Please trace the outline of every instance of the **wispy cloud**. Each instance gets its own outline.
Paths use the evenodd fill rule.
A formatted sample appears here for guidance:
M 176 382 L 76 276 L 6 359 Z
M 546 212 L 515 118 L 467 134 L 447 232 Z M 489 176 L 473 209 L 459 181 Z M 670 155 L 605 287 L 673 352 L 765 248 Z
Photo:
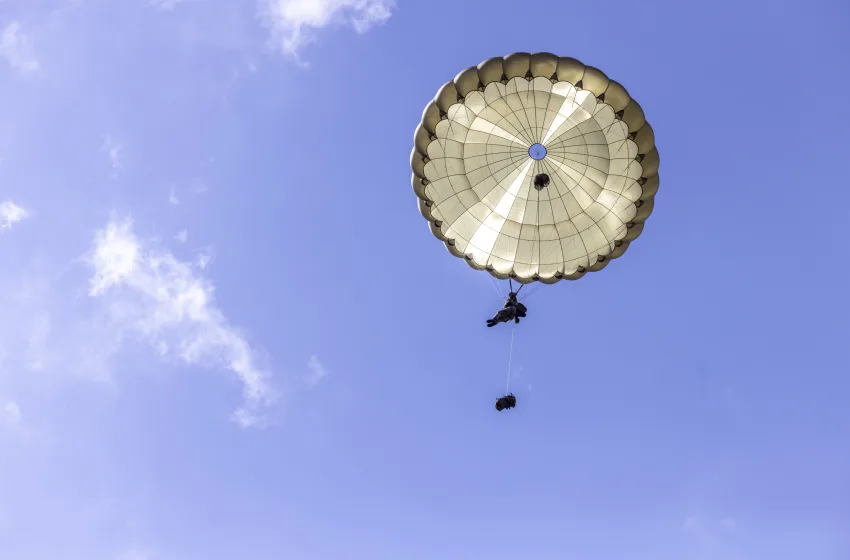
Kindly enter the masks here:
M 192 192 L 196 195 L 206 194 L 209 190 L 209 187 L 205 183 L 199 179 L 195 179 L 194 184 L 192 188 Z
M 3 420 L 9 425 L 16 426 L 20 424 L 22 420 L 22 414 L 19 405 L 13 400 L 9 400 L 4 404 L 3 411 Z
M 202 271 L 207 269 L 211 265 L 215 258 L 214 248 L 208 247 L 197 256 L 193 264 Z
M 36 71 L 39 67 L 39 63 L 35 56 L 31 39 L 21 29 L 21 24 L 17 21 L 11 21 L 5 25 L 0 33 L 0 55 L 14 68 L 24 73 Z
M 311 372 L 308 382 L 309 386 L 313 387 L 319 383 L 322 379 L 328 375 L 328 371 L 315 354 L 310 356 L 307 365 Z
M 184 229 L 176 234 L 174 238 L 176 240 L 181 243 L 186 243 L 186 242 L 188 238 L 188 234 L 187 230 Z
M 123 168 L 123 159 L 122 146 L 113 140 L 110 135 L 106 135 L 101 150 L 107 154 L 112 168 L 113 170 L 117 171 Z
M 29 216 L 29 212 L 11 201 L 6 201 L 1 203 L 0 204 L 0 229 L 10 229 L 12 225 L 21 221 Z
M 272 39 L 276 46 L 284 52 L 297 58 L 300 49 L 314 40 L 317 31 L 332 24 L 348 24 L 359 33 L 364 33 L 374 26 L 384 23 L 390 18 L 395 7 L 395 0 L 261 0 L 263 22 L 270 28 Z
M 179 205 L 180 202 L 178 196 L 177 198 L 176 192 L 174 188 L 172 188 L 169 193 L 169 197 L 168 200 L 170 204 L 175 205 Z
M 97 232 L 88 261 L 93 270 L 89 292 L 92 297 L 110 297 L 110 320 L 117 331 L 131 331 L 143 335 L 161 355 L 174 355 L 189 364 L 211 367 L 223 367 L 234 373 L 242 383 L 244 400 L 243 406 L 233 414 L 233 419 L 244 427 L 255 425 L 262 420 L 262 409 L 274 403 L 275 395 L 269 384 L 269 374 L 259 367 L 257 355 L 239 331 L 230 324 L 214 301 L 214 286 L 191 264 L 179 261 L 170 252 L 151 250 L 134 234 L 131 220 L 119 221 L 112 219 L 103 230 Z

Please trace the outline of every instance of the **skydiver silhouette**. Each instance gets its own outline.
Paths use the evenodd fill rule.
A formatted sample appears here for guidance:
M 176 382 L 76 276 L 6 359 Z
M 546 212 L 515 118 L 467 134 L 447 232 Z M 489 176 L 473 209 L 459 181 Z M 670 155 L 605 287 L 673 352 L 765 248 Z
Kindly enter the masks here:
M 518 301 L 517 296 L 517 292 L 511 291 L 504 305 L 492 318 L 487 320 L 487 326 L 492 327 L 499 323 L 508 322 L 512 320 L 516 323 L 520 323 L 520 318 L 525 317 L 527 312 L 527 307 Z

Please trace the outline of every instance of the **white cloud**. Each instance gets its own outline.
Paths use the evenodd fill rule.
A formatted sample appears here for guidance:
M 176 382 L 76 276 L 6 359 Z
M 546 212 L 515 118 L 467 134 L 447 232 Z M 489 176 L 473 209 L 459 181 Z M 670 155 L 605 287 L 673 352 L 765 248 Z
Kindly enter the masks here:
M 31 40 L 26 34 L 21 31 L 21 27 L 19 21 L 12 21 L 7 23 L 0 33 L 0 55 L 14 68 L 22 72 L 33 72 L 39 68 L 39 63 L 34 54 Z
M 176 240 L 181 243 L 186 243 L 186 242 L 188 238 L 188 234 L 187 230 L 184 229 L 176 234 L 174 238 Z
M 29 216 L 29 213 L 25 210 L 11 201 L 7 201 L 0 203 L 0 229 L 10 229 L 13 224 L 21 221 Z
M 328 372 L 324 366 L 315 355 L 311 355 L 308 362 L 308 368 L 311 370 L 311 374 L 308 380 L 308 384 L 312 387 L 328 375 Z
M 212 263 L 214 261 L 215 255 L 212 247 L 208 247 L 208 248 L 198 255 L 194 262 L 195 266 L 202 270 L 206 270 Z
M 18 404 L 15 401 L 11 400 L 6 402 L 3 408 L 3 414 L 5 422 L 10 425 L 16 426 L 20 424 L 22 420 L 21 410 Z
M 384 23 L 391 17 L 395 4 L 395 0 L 261 0 L 263 20 L 271 31 L 273 41 L 283 52 L 297 57 L 299 49 L 314 40 L 316 31 L 329 25 L 337 23 L 350 25 L 359 33 L 364 33 L 374 26 Z
M 177 196 L 174 188 L 173 187 L 170 191 L 168 200 L 170 204 L 175 205 L 179 205 L 179 200 Z
M 178 357 L 188 364 L 225 368 L 234 373 L 242 383 L 244 406 L 234 413 L 233 419 L 242 426 L 250 426 L 260 422 L 261 409 L 274 403 L 275 395 L 268 383 L 269 375 L 258 366 L 256 353 L 245 339 L 227 320 L 214 301 L 214 286 L 190 264 L 179 261 L 170 252 L 150 250 L 134 234 L 130 219 L 119 223 L 113 219 L 95 235 L 94 246 L 87 259 L 94 271 L 90 281 L 89 294 L 94 297 L 108 297 L 110 320 L 115 331 L 134 331 L 146 338 L 159 353 Z
M 122 146 L 114 141 L 108 134 L 104 139 L 104 142 L 100 149 L 108 154 L 111 167 L 116 171 L 123 168 L 122 159 L 123 159 Z

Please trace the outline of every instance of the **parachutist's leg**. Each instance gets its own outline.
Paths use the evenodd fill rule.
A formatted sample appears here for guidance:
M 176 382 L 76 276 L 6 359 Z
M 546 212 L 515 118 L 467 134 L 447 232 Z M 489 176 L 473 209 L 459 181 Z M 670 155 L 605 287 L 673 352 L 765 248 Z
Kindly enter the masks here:
M 507 315 L 506 310 L 502 309 L 497 312 L 490 320 L 493 324 L 505 322 L 511 319 Z
M 489 328 L 490 327 L 494 326 L 494 325 L 504 321 L 503 315 L 503 311 L 501 309 L 500 311 L 496 313 L 493 317 L 487 320 L 487 324 Z

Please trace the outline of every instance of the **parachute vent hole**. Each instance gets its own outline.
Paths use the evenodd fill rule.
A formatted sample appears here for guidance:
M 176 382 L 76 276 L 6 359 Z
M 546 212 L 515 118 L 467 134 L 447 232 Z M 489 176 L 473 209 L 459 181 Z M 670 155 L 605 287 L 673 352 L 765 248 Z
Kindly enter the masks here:
M 583 88 L 583 84 L 582 80 L 578 80 L 580 81 L 576 82 L 575 86 L 577 89 L 581 89 Z
M 624 115 L 624 110 L 621 110 L 617 112 L 616 111 L 615 116 L 618 118 L 622 119 Z
M 538 161 L 543 159 L 547 156 L 547 151 L 546 147 L 539 143 L 535 143 L 529 147 L 528 153 L 531 158 Z
M 606 101 L 605 100 L 605 93 L 603 92 L 598 96 L 598 100 L 602 102 Z
M 535 176 L 533 183 L 534 187 L 538 192 L 545 188 L 549 185 L 550 181 L 548 174 L 542 173 Z

